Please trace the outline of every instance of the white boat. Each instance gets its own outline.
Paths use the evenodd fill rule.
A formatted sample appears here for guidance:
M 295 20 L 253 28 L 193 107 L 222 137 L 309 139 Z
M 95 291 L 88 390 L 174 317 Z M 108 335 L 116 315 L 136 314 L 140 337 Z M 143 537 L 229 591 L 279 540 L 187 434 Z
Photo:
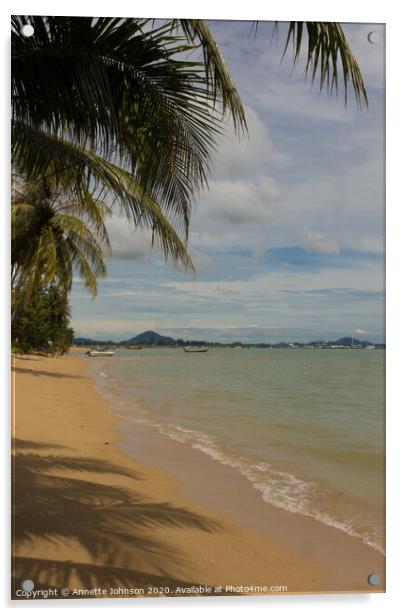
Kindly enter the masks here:
M 208 351 L 208 347 L 195 347 L 197 346 L 192 347 L 188 347 L 184 346 L 183 348 L 184 352 L 189 353 L 201 353 L 206 352 Z
M 114 351 L 107 349 L 92 349 L 88 351 L 87 350 L 86 354 L 92 357 L 103 356 L 112 356 L 114 355 Z

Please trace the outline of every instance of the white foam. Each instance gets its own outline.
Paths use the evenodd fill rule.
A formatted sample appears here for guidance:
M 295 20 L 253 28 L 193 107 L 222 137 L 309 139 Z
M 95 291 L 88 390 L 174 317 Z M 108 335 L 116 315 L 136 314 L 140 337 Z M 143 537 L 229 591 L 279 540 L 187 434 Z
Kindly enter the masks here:
M 380 539 L 377 541 L 355 530 L 353 524 L 339 521 L 327 514 L 312 510 L 311 502 L 317 495 L 319 488 L 315 483 L 303 480 L 289 473 L 274 470 L 271 465 L 265 462 L 253 463 L 243 458 L 236 458 L 230 457 L 219 448 L 212 437 L 196 430 L 189 430 L 176 425 L 164 426 L 152 420 L 140 420 L 140 422 L 157 428 L 161 434 L 180 442 L 190 444 L 193 448 L 201 451 L 213 459 L 225 465 L 235 468 L 245 477 L 249 480 L 253 487 L 261 492 L 264 501 L 275 506 L 291 512 L 306 515 L 328 526 L 335 527 L 349 535 L 357 538 L 374 549 L 384 554 Z
M 373 539 L 374 531 L 368 536 L 356 530 L 353 522 L 342 522 L 325 513 L 315 510 L 312 504 L 316 498 L 319 491 L 319 486 L 313 482 L 303 480 L 289 473 L 276 470 L 269 463 L 260 461 L 254 462 L 247 459 L 222 450 L 213 437 L 198 430 L 185 428 L 174 424 L 167 424 L 163 425 L 150 416 L 149 411 L 142 406 L 140 400 L 130 397 L 130 401 L 124 399 L 110 391 L 105 391 L 101 382 L 96 379 L 98 392 L 113 404 L 112 409 L 119 410 L 117 414 L 126 418 L 157 429 L 162 435 L 190 446 L 201 451 L 208 456 L 218 462 L 236 469 L 260 492 L 264 501 L 270 504 L 288 511 L 305 515 L 314 519 L 328 526 L 335 527 L 349 535 L 357 538 L 377 551 L 384 554 L 380 538 Z

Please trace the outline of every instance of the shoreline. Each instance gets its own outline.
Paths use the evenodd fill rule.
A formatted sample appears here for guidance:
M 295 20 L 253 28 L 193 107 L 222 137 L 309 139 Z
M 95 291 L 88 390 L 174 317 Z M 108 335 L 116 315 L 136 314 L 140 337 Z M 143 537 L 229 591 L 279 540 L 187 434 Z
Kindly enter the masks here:
M 107 584 L 120 579 L 125 584 L 167 584 L 172 588 L 180 582 L 214 586 L 286 586 L 289 594 L 303 592 L 383 592 L 384 586 L 373 588 L 367 582 L 367 574 L 378 570 L 384 580 L 384 559 L 379 553 L 342 532 L 301 515 L 290 513 L 264 502 L 257 491 L 237 472 L 190 448 L 191 457 L 184 444 L 171 442 L 154 431 L 146 434 L 143 427 L 112 414 L 106 402 L 96 390 L 95 381 L 87 376 L 87 362 L 83 357 L 68 356 L 60 358 L 16 358 L 15 427 L 17 459 L 24 463 L 23 474 L 15 463 L 15 500 L 17 515 L 15 530 L 16 588 L 37 566 L 40 584 L 82 587 L 87 575 Z M 77 513 L 68 509 L 72 501 L 80 516 L 73 527 L 71 519 Z M 26 495 L 26 471 L 30 472 L 30 495 Z M 48 509 L 43 517 L 43 497 L 48 500 Z
M 320 567 L 329 568 L 333 579 L 331 590 L 338 590 L 351 585 L 358 589 L 364 579 L 359 570 L 359 563 L 363 562 L 366 570 L 383 572 L 384 556 L 377 550 L 340 529 L 298 512 L 293 512 L 276 506 L 263 500 L 261 494 L 237 469 L 223 464 L 185 443 L 180 443 L 158 433 L 154 427 L 139 424 L 134 420 L 124 417 L 119 428 L 124 436 L 118 447 L 130 455 L 134 452 L 137 459 L 158 468 L 165 468 L 176 477 L 180 479 L 180 494 L 202 505 L 211 507 L 243 525 L 272 535 L 303 558 L 307 559 Z
M 361 474 L 357 480 L 355 475 L 344 477 L 350 470 L 344 464 L 341 474 L 338 467 L 334 474 L 324 475 L 301 455 L 301 469 L 295 464 L 294 447 L 288 450 L 292 464 L 286 460 L 287 450 L 286 439 L 281 442 L 270 434 L 274 441 L 273 454 L 267 449 L 261 454 L 261 438 L 255 441 L 250 430 L 246 436 L 236 433 L 233 448 L 224 412 L 222 427 L 219 419 L 210 424 L 204 420 L 214 415 L 202 399 L 199 407 L 197 397 L 192 400 L 188 395 L 189 389 L 177 391 L 177 402 L 173 400 L 171 391 L 164 399 L 161 395 L 161 387 L 156 379 L 155 384 L 146 379 L 152 363 L 145 357 L 145 371 L 138 356 L 129 358 L 132 369 L 138 372 L 137 378 L 129 379 L 128 372 L 122 377 L 118 376 L 125 363 L 121 354 L 117 359 L 119 370 L 107 360 L 91 360 L 89 372 L 96 382 L 98 392 L 107 402 L 112 413 L 121 417 L 129 431 L 132 424 L 145 431 L 145 438 L 152 450 L 154 438 L 163 438 L 186 444 L 182 451 L 187 451 L 185 467 L 195 452 L 201 452 L 219 464 L 232 468 L 249 482 L 265 502 L 287 512 L 296 513 L 330 527 L 338 529 L 385 556 L 384 521 L 381 491 L 376 477 Z M 159 447 L 155 447 L 155 455 L 144 458 L 145 463 L 157 463 Z M 367 500 L 361 500 L 352 489 L 352 485 L 366 492 Z M 176 476 L 180 475 L 180 468 L 172 464 L 170 470 Z M 218 396 L 217 417 L 220 417 L 222 400 Z M 158 465 L 163 468 L 166 461 L 163 457 Z M 281 456 L 276 455 L 280 446 Z M 199 458 L 201 466 L 205 458 Z M 127 452 L 133 454 L 128 447 Z

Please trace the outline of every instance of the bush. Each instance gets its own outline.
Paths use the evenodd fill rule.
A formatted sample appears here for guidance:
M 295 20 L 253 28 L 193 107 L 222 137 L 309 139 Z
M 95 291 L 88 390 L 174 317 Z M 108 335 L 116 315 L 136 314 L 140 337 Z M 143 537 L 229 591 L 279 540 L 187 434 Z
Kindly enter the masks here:
M 71 347 L 74 331 L 69 325 L 70 311 L 66 294 L 57 285 L 50 285 L 35 292 L 28 302 L 24 301 L 24 295 L 22 290 L 14 300 L 14 316 L 12 328 L 12 343 L 13 349 L 23 353 L 38 351 L 49 353 L 65 353 Z

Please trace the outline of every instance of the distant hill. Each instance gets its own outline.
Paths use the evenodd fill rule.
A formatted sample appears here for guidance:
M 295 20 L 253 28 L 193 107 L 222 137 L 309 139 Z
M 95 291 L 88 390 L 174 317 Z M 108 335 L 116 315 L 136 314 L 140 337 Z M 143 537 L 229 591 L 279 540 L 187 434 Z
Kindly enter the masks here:
M 163 336 L 153 331 L 147 331 L 130 339 L 125 341 L 120 344 L 149 345 L 175 345 L 176 341 L 171 337 Z
M 355 345 L 360 345 L 364 346 L 372 344 L 371 343 L 367 341 L 361 341 L 355 338 L 349 337 L 344 337 L 335 341 L 335 344 L 348 346 Z

